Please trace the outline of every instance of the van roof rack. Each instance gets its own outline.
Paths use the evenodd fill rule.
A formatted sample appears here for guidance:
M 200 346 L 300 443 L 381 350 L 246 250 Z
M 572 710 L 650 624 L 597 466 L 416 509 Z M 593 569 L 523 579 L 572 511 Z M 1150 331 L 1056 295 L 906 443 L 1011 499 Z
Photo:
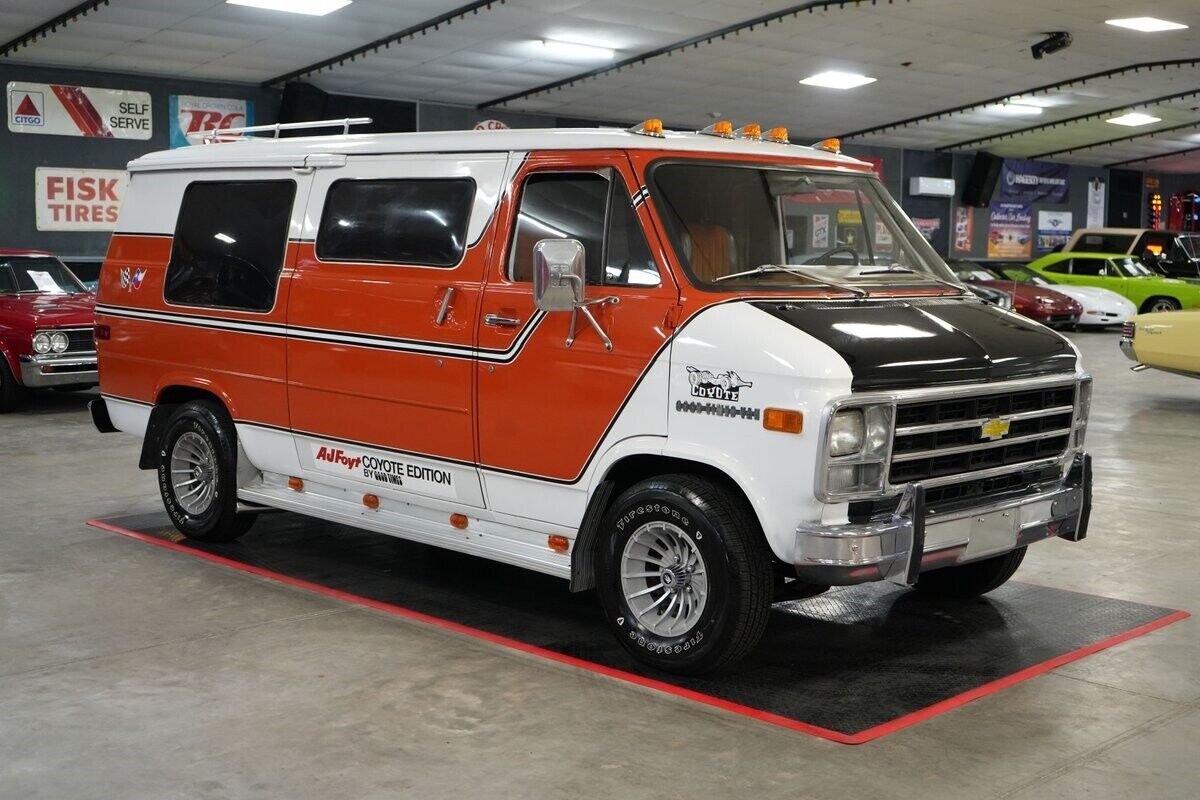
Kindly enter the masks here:
M 213 129 L 191 133 L 186 136 L 189 141 L 198 140 L 203 144 L 217 143 L 232 137 L 253 134 L 272 132 L 274 138 L 279 138 L 280 131 L 343 127 L 343 135 L 348 134 L 351 126 L 369 124 L 374 120 L 369 117 L 348 118 L 264 125 L 235 128 Z

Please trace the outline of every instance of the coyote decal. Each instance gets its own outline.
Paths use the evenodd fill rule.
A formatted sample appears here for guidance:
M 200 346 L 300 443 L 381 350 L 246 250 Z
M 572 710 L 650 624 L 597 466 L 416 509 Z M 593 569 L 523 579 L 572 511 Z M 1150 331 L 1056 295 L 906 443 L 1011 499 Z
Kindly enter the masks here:
M 687 366 L 692 396 L 697 397 L 730 401 L 739 401 L 741 389 L 753 387 L 753 383 L 745 380 L 732 370 L 717 374 L 706 370 L 701 370 L 691 366 Z

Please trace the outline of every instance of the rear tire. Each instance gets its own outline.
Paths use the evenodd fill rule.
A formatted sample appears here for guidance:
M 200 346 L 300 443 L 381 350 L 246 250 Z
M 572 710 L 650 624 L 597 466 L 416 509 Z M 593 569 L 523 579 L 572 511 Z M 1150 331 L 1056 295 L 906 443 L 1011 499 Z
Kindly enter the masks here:
M 598 545 L 598 592 L 606 620 L 623 647 L 638 660 L 654 668 L 681 674 L 702 674 L 728 666 L 746 655 L 758 642 L 767 624 L 774 580 L 769 554 L 756 518 L 740 497 L 719 483 L 693 475 L 679 474 L 646 479 L 624 492 L 608 510 Z
M 1140 310 L 1143 313 L 1152 313 L 1176 311 L 1182 309 L 1182 304 L 1177 300 L 1171 297 L 1160 296 L 1150 298 L 1145 302 Z
M 9 367 L 7 358 L 0 354 L 0 413 L 7 413 L 16 409 L 21 403 L 24 398 L 25 389 L 17 382 Z
M 236 435 L 232 421 L 224 408 L 214 401 L 198 400 L 181 405 L 168 421 L 159 449 L 158 484 L 165 508 L 176 528 L 189 538 L 210 542 L 232 541 L 245 533 L 255 521 L 255 514 L 237 514 L 236 484 L 237 458 Z
M 918 593 L 931 597 L 950 599 L 967 599 L 979 596 L 997 588 L 1009 580 L 1023 561 L 1027 548 L 1021 547 L 1009 552 L 976 562 L 936 570 L 920 575 L 915 588 Z

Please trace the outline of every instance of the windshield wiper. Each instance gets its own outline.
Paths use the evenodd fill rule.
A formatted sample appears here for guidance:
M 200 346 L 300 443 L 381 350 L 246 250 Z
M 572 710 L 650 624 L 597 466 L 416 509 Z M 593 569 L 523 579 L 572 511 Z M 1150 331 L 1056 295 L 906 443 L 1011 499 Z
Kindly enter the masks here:
M 867 291 L 848 285 L 835 282 L 823 277 L 813 274 L 794 265 L 763 264 L 753 269 L 717 277 L 712 282 L 717 283 L 736 278 L 784 272 L 795 275 L 833 288 L 853 295 L 857 298 L 864 298 L 868 296 Z
M 882 269 L 868 270 L 860 271 L 858 275 L 893 274 L 919 274 L 914 270 L 897 263 L 893 263 Z M 955 289 L 961 295 L 970 294 L 969 290 L 962 286 L 932 275 L 922 273 L 922 277 L 947 287 Z

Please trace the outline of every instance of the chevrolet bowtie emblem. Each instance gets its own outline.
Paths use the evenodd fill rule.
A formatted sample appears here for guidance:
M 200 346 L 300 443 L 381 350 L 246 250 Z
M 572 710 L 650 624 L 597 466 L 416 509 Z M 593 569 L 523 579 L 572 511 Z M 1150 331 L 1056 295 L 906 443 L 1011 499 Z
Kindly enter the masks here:
M 981 438 L 994 441 L 1001 439 L 1008 435 L 1010 428 L 1010 420 L 998 418 L 993 418 L 984 422 L 981 428 Z

